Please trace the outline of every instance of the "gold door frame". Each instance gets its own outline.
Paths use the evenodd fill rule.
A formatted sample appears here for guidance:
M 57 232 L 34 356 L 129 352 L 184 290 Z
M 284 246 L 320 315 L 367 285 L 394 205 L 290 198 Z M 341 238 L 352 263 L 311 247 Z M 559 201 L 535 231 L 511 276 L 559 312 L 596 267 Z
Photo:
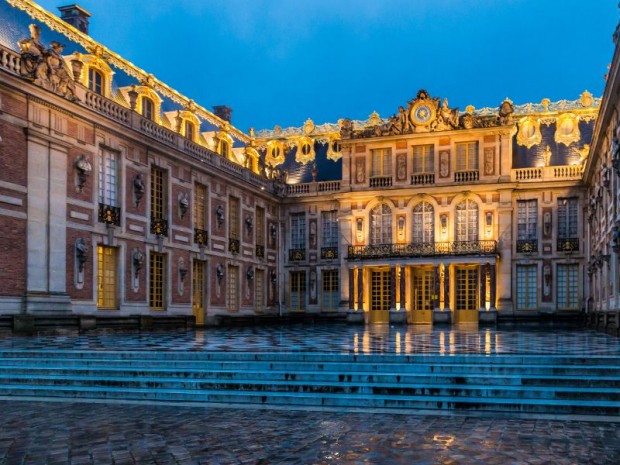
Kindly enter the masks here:
M 205 276 L 206 262 L 201 260 L 193 260 L 192 278 L 192 308 L 195 319 L 195 324 L 201 326 L 205 324 L 205 315 L 206 289 L 205 282 L 206 284 Z
M 431 324 L 432 320 L 433 302 L 434 304 L 433 296 L 435 289 L 435 269 L 432 265 L 410 266 L 410 275 L 409 279 L 410 289 L 409 304 L 411 309 L 410 314 L 411 315 L 410 322 L 414 324 Z
M 454 278 L 454 323 L 478 323 L 479 312 L 480 265 L 455 265 L 453 274 Z
M 377 267 L 369 269 L 367 273 L 368 283 L 369 320 L 371 324 L 389 324 L 389 319 L 391 295 L 391 279 L 389 267 Z

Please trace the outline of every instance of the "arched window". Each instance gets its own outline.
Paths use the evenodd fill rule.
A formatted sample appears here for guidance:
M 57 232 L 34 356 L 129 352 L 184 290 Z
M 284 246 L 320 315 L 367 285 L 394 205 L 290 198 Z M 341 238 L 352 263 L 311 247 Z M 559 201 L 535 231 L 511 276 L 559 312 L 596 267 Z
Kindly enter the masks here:
M 102 72 L 95 68 L 89 66 L 88 71 L 88 86 L 89 90 L 99 95 L 103 95 L 104 89 L 104 76 Z
M 434 230 L 434 210 L 432 205 L 427 202 L 421 202 L 414 207 L 413 212 L 413 243 L 430 243 L 434 242 L 435 233 Z
M 390 208 L 385 204 L 381 204 L 372 209 L 370 213 L 370 245 L 384 244 L 388 244 L 392 243 L 392 213 Z
M 185 137 L 193 141 L 194 139 L 194 123 L 188 120 L 184 120 L 184 127 Z
M 478 206 L 473 200 L 465 200 L 456 205 L 456 221 L 455 228 L 456 226 L 455 239 L 457 241 L 478 241 L 479 236 L 478 213 Z
M 220 146 L 220 155 L 221 155 L 225 158 L 229 158 L 230 148 L 228 140 L 220 139 L 219 148 Z
M 150 98 L 142 96 L 142 116 L 150 120 L 154 120 L 154 110 L 155 106 L 153 101 Z

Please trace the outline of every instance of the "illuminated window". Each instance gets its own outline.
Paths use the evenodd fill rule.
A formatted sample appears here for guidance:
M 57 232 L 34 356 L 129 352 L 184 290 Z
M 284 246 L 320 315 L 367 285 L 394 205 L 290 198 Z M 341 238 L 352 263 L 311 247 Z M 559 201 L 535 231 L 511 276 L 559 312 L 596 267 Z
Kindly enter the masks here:
M 388 244 L 392 243 L 392 213 L 390 208 L 385 204 L 377 206 L 370 211 L 370 245 L 384 244 Z
M 204 310 L 205 295 L 205 270 L 206 262 L 198 260 L 193 260 L 192 281 L 192 303 L 195 314 Z M 202 321 L 202 313 L 197 316 L 197 321 L 199 316 Z
M 190 121 L 186 120 L 184 122 L 184 127 L 185 137 L 193 141 L 194 139 L 195 130 L 194 125 L 195 124 Z
M 456 144 L 456 171 L 469 171 L 478 170 L 478 142 L 465 142 Z
M 304 213 L 291 214 L 291 249 L 305 249 L 306 245 L 305 243 L 306 233 L 306 221 Z
M 322 247 L 329 247 L 333 248 L 338 246 L 338 224 L 336 220 L 337 210 L 331 211 L 325 211 L 321 212 L 322 236 Z
M 163 169 L 153 166 L 151 170 L 151 217 L 154 219 L 165 219 L 166 211 L 165 204 L 166 200 L 165 189 L 165 174 Z
M 435 234 L 434 229 L 434 210 L 432 205 L 427 202 L 421 202 L 414 207 L 413 212 L 413 243 L 433 243 Z
M 207 229 L 207 211 L 206 207 L 207 203 L 207 190 L 205 185 L 199 184 L 195 184 L 194 197 L 194 226 L 196 229 L 205 230 Z
M 339 293 L 339 277 L 338 270 L 322 270 L 322 311 L 334 311 L 338 309 L 339 302 L 340 298 Z
M 235 312 L 239 310 L 239 267 L 230 265 L 228 268 L 227 279 L 227 308 L 229 312 Z
M 558 238 L 563 239 L 572 239 L 578 237 L 578 198 L 558 198 Z
M 434 173 L 434 157 L 433 144 L 423 145 L 413 146 L 413 173 L 415 174 Z
M 240 216 L 239 211 L 239 199 L 235 197 L 229 197 L 229 239 L 240 239 L 240 230 L 239 220 Z
M 264 276 L 264 270 L 260 269 L 256 269 L 255 282 L 254 291 L 255 289 L 255 296 L 254 303 L 255 311 L 259 313 L 263 311 L 265 306 L 264 297 L 264 290 L 266 285 Z
M 111 151 L 100 149 L 100 157 L 98 169 L 99 199 L 99 203 L 115 207 L 117 206 L 117 154 Z
M 88 86 L 89 90 L 99 95 L 103 95 L 104 87 L 104 76 L 100 71 L 93 67 L 89 67 L 88 72 Z
M 456 205 L 456 241 L 477 241 L 479 236 L 478 216 L 478 206 L 473 200 L 465 200 Z
M 150 120 L 154 120 L 154 111 L 155 107 L 154 103 L 150 98 L 142 96 L 142 116 Z
M 290 311 L 303 311 L 305 306 L 306 290 L 306 275 L 305 271 L 292 271 L 290 275 L 291 280 L 290 285 Z
M 256 245 L 261 246 L 265 246 L 265 210 L 261 207 L 256 207 Z
M 533 199 L 534 200 L 525 200 L 517 202 L 518 212 L 518 223 L 517 240 L 531 240 L 537 238 L 537 219 L 538 215 L 537 200 Z
M 392 172 L 391 149 L 375 149 L 371 151 L 371 158 L 372 162 L 371 171 L 371 177 L 384 176 L 391 176 Z
M 578 289 L 579 273 L 579 264 L 557 264 L 557 304 L 559 310 L 575 310 L 579 309 Z
M 163 310 L 165 305 L 165 288 L 164 284 L 165 278 L 165 258 L 164 254 L 153 252 L 150 253 L 149 274 L 149 307 L 153 310 Z
M 117 275 L 117 249 L 113 247 L 101 246 L 97 247 L 98 256 L 97 291 L 97 307 L 100 309 L 114 309 L 118 308 L 117 299 L 117 288 L 118 284 Z
M 517 309 L 522 310 L 536 310 L 537 306 L 537 287 L 538 283 L 537 276 L 537 265 L 517 265 L 516 272 L 517 270 L 517 290 L 516 294 L 517 300 Z

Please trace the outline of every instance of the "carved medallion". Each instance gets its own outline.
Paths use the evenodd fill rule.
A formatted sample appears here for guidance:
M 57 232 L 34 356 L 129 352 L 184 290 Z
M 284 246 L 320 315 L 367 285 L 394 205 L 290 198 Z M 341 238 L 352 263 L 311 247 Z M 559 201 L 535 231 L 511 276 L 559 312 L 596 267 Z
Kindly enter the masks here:
M 542 140 L 542 137 L 540 129 L 540 121 L 532 117 L 528 116 L 521 119 L 518 124 L 519 128 L 517 136 L 517 143 L 528 148 L 528 149 L 535 145 L 539 145 Z

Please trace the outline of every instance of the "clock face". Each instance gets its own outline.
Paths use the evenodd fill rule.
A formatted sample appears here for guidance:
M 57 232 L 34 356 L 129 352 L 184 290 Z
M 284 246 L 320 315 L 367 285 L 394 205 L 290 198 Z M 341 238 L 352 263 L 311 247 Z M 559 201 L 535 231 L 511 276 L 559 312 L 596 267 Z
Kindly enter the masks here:
M 420 102 L 412 108 L 411 113 L 411 117 L 414 123 L 414 124 L 423 126 L 427 125 L 431 122 L 434 117 L 435 110 L 427 103 Z

